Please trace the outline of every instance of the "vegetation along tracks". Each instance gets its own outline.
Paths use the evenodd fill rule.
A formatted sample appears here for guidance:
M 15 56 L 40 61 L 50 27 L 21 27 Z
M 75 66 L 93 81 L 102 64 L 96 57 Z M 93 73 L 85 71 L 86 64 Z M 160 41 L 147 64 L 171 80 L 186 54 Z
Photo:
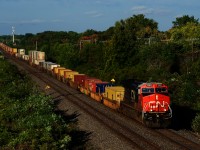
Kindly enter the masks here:
M 56 80 L 52 78 L 48 78 L 46 74 L 34 69 L 34 68 L 23 62 L 19 60 L 12 58 L 13 60 L 14 61 L 25 69 L 32 75 L 38 78 L 44 82 L 48 85 L 54 90 L 58 93 L 63 96 L 75 105 L 77 106 L 89 115 L 91 116 L 100 122 L 107 128 L 116 134 L 122 140 L 123 140 L 136 149 L 160 149 L 158 145 L 148 140 L 144 137 L 131 130 L 131 128 L 123 124 L 123 122 L 119 122 L 110 116 L 109 116 L 102 111 L 96 109 L 91 105 L 84 100 L 83 101 L 85 95 L 82 94 L 75 90 L 68 87 L 63 83 Z M 84 97 L 79 97 L 81 95 Z
M 125 125 L 121 122 L 119 122 L 114 119 L 110 116 L 101 111 L 96 109 L 91 105 L 85 101 L 83 100 L 86 96 L 75 90 L 67 86 L 63 83 L 53 78 L 52 77 L 48 78 L 47 74 L 44 73 L 38 70 L 37 70 L 21 61 L 14 59 L 15 63 L 16 62 L 25 68 L 31 74 L 35 76 L 44 82 L 52 88 L 58 93 L 68 99 L 74 104 L 91 116 L 103 124 L 113 132 L 116 134 L 123 140 L 130 144 L 133 148 L 140 149 L 162 149 L 161 147 L 150 140 L 147 139 L 130 129 L 133 128 Z M 172 131 L 162 129 L 164 130 L 155 130 L 157 131 L 151 130 L 155 133 L 154 134 L 158 133 L 162 138 L 163 136 L 166 140 L 170 141 L 182 149 L 198 149 L 199 145 L 198 144 L 183 138 L 177 138 L 178 135 L 174 135 L 177 134 Z M 169 133 L 172 132 L 171 134 Z

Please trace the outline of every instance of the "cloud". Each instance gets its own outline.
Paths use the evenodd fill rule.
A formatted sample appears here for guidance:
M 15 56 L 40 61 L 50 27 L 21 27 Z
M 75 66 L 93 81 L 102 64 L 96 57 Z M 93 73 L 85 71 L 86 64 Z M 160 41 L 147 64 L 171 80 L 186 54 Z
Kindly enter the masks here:
M 103 14 L 98 12 L 99 11 L 90 11 L 83 13 L 91 17 L 99 17 L 103 16 Z
M 151 8 L 147 8 L 146 6 L 134 6 L 136 7 L 132 7 L 131 10 L 133 13 L 138 14 L 151 14 L 155 12 L 155 10 Z

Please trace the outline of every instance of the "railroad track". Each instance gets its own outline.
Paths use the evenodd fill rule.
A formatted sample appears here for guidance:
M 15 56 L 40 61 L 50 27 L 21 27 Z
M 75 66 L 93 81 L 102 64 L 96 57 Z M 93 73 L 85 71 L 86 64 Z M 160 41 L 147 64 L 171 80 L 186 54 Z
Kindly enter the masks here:
M 190 140 L 184 137 L 179 134 L 175 133 L 173 130 L 169 129 L 157 129 L 159 130 L 155 130 L 160 134 L 163 135 L 165 138 L 169 140 L 175 144 L 180 146 L 181 147 L 183 148 L 181 149 L 192 150 L 199 150 L 200 148 L 200 144 L 197 144 L 197 143 Z
M 135 132 L 131 129 L 132 127 L 124 125 L 123 122 L 120 122 L 112 118 L 112 116 L 109 116 L 103 112 L 99 110 L 94 108 L 94 106 L 86 102 L 89 100 L 85 100 L 85 97 L 89 98 L 88 97 L 75 90 L 63 83 L 49 76 L 45 73 L 35 69 L 22 61 L 12 57 L 9 57 L 14 61 L 21 66 L 31 74 L 44 82 L 48 85 L 56 92 L 60 95 L 71 101 L 72 103 L 97 120 L 114 133 L 122 140 L 129 144 L 132 148 L 137 149 L 166 149 L 162 147 L 157 143 L 151 139 L 149 139 Z M 181 136 L 170 130 L 162 129 L 164 130 L 155 130 L 149 129 L 145 127 L 139 122 L 136 120 L 131 119 L 127 117 L 127 120 L 130 120 L 138 123 L 139 126 L 143 126 L 140 128 L 144 128 L 144 132 L 146 132 L 150 134 L 154 137 L 159 137 L 163 140 L 165 140 L 169 141 L 174 145 L 179 149 L 190 149 L 194 150 L 199 149 L 200 145 L 185 138 Z
M 89 104 L 83 97 L 87 97 L 86 96 L 70 87 L 67 87 L 67 85 L 55 79 L 50 77 L 46 74 L 30 66 L 22 61 L 12 57 L 8 57 L 17 64 L 21 66 L 30 74 L 38 78 L 44 82 L 55 91 L 67 99 L 75 105 L 77 106 L 89 115 L 96 119 L 97 120 L 114 133 L 122 140 L 123 140 L 127 143 L 134 149 L 140 149 L 153 150 L 160 149 L 160 147 L 155 143 L 153 143 L 142 136 L 131 130 L 131 128 L 123 124 L 123 122 L 119 122 L 106 114 L 102 111 L 95 109 L 94 106 Z
M 167 140 L 171 142 L 170 143 L 174 144 L 177 147 L 182 150 L 199 150 L 200 148 L 200 144 L 197 143 L 189 139 L 182 136 L 171 129 L 150 129 L 145 126 L 137 119 L 132 117 L 131 120 L 135 120 L 133 121 L 139 125 L 139 126 L 143 126 L 145 129 L 143 130 L 147 129 L 146 133 L 147 132 L 149 132 L 149 134 L 156 136 L 154 137 L 158 137 L 160 136 L 163 140 Z M 189 133 L 193 136 L 197 136 L 196 137 L 198 136 L 193 133 Z M 130 116 L 126 116 L 128 120 L 129 118 L 130 120 Z

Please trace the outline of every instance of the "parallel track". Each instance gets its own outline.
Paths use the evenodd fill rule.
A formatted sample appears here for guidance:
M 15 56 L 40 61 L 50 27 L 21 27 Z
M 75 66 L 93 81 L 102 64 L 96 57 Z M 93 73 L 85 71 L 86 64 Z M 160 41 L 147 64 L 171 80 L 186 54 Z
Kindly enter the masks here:
M 132 148 L 137 149 L 146 149 L 153 150 L 160 149 L 160 147 L 156 144 L 151 142 L 145 138 L 135 132 L 121 122 L 119 122 L 114 119 L 103 112 L 95 109 L 93 106 L 88 103 L 78 96 L 80 94 L 84 96 L 84 95 L 77 91 L 71 88 L 66 88 L 66 86 L 68 86 L 61 82 L 60 81 L 58 85 L 58 81 L 53 78 L 48 78 L 47 75 L 40 71 L 17 59 L 12 57 L 10 57 L 15 63 L 21 66 L 32 75 L 36 77 L 44 82 L 48 85 L 54 90 L 62 96 L 69 100 L 75 105 L 79 107 L 82 110 L 97 120 L 109 129 L 114 133 L 118 135 L 121 140 L 123 140 L 131 146 Z M 65 86 L 65 88 L 62 87 Z
M 198 150 L 200 149 L 200 144 L 196 143 L 191 140 L 184 137 L 177 133 L 176 133 L 171 129 L 152 129 L 152 130 L 148 128 L 145 127 L 141 122 L 141 121 L 136 118 L 132 117 L 131 116 L 131 120 L 134 120 L 134 122 L 141 126 L 142 126 L 148 130 L 149 130 L 149 133 L 157 137 L 160 136 L 164 139 L 162 140 L 167 140 L 169 141 L 181 149 Z M 130 116 L 126 116 L 128 120 L 129 118 L 130 120 Z M 196 136 L 198 135 L 193 135 Z M 128 107 L 127 108 L 128 110 Z
M 58 81 L 52 77 L 48 78 L 46 74 L 36 69 L 35 69 L 22 61 L 7 55 L 7 56 L 11 59 L 16 63 L 21 66 L 31 74 L 44 82 L 51 87 L 51 88 L 62 96 L 63 96 L 75 105 L 77 106 L 89 115 L 91 116 L 100 122 L 108 128 L 114 133 L 116 134 L 122 139 L 131 145 L 133 148 L 138 149 L 162 149 L 158 144 L 154 143 L 142 136 L 130 129 L 130 127 L 126 126 L 121 122 L 119 122 L 115 120 L 110 116 L 106 115 L 105 112 L 100 111 L 96 109 L 88 103 L 81 98 L 80 99 L 80 95 L 85 96 L 79 92 L 69 87 L 65 84 L 61 82 L 60 81 L 58 85 Z M 164 139 L 169 141 L 181 149 L 190 149 L 194 150 L 199 149 L 200 145 L 183 137 L 180 135 L 170 130 L 165 129 L 159 130 L 155 130 L 147 129 L 149 132 L 156 136 L 162 136 L 164 141 Z M 143 125 L 139 122 L 135 120 L 131 119 L 131 121 L 138 122 L 138 124 Z
M 192 150 L 198 150 L 200 149 L 200 145 L 180 135 L 169 129 L 158 129 L 160 130 L 156 130 L 159 134 L 163 135 L 165 138 L 176 144 L 181 146 L 185 149 Z

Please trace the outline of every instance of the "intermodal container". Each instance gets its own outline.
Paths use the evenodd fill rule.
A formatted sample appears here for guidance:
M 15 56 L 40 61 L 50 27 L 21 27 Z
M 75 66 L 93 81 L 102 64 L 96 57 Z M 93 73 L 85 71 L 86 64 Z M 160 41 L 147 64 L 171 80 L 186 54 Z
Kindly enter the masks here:
M 46 61 L 43 63 L 43 67 L 46 71 L 47 69 L 48 64 L 52 64 L 54 62 L 50 62 Z
M 32 64 L 34 59 L 34 51 L 32 50 L 28 52 L 29 56 L 29 60 L 30 64 Z
M 18 53 L 21 55 L 25 55 L 25 49 L 18 49 L 18 50 L 17 54 Z
M 47 69 L 51 71 L 52 71 L 54 67 L 60 67 L 60 65 L 55 63 L 51 63 L 53 64 L 48 64 Z
M 109 87 L 113 86 L 113 84 L 108 82 L 102 82 L 100 83 L 96 83 L 96 91 L 95 92 L 100 94 L 105 93 L 105 87 Z
M 83 74 L 76 74 L 78 75 L 74 75 L 74 81 L 78 86 L 79 87 L 83 87 L 85 83 L 85 80 L 89 77 L 87 75 Z
M 33 62 L 33 64 L 40 66 L 39 65 L 40 62 L 44 62 L 46 60 L 38 60 L 34 59 Z
M 101 83 L 102 81 L 102 80 L 95 78 L 89 78 L 85 80 L 85 88 L 89 90 L 90 91 L 95 91 L 96 89 L 96 83 Z
M 74 82 L 74 75 L 79 74 L 79 72 L 75 71 L 64 71 L 64 78 L 68 80 L 70 80 Z
M 67 71 L 72 71 L 72 70 L 64 68 L 65 69 L 60 69 L 58 70 L 58 74 L 62 77 L 64 77 L 64 72 Z
M 10 53 L 14 54 L 17 53 L 17 48 L 12 48 L 12 52 Z
M 45 52 L 37 51 L 33 51 L 35 50 L 31 51 L 33 50 L 29 51 L 29 58 L 30 56 L 29 61 L 32 65 L 32 63 L 38 65 L 39 65 L 39 62 L 45 61 Z
M 58 72 L 58 77 L 57 75 L 58 80 L 60 80 L 64 82 L 65 82 L 65 77 L 64 76 L 65 72 L 72 71 L 72 70 L 64 68 L 65 69 L 59 69 Z
M 58 74 L 58 70 L 61 69 L 67 69 L 63 67 L 55 67 L 53 70 L 54 75 L 55 74 Z
M 113 100 L 119 102 L 124 100 L 124 95 L 125 91 L 124 87 L 120 86 L 114 86 L 112 87 L 105 87 L 105 97 L 111 100 Z
M 36 51 L 36 58 L 34 59 L 39 60 L 45 60 L 45 52 L 40 51 Z

